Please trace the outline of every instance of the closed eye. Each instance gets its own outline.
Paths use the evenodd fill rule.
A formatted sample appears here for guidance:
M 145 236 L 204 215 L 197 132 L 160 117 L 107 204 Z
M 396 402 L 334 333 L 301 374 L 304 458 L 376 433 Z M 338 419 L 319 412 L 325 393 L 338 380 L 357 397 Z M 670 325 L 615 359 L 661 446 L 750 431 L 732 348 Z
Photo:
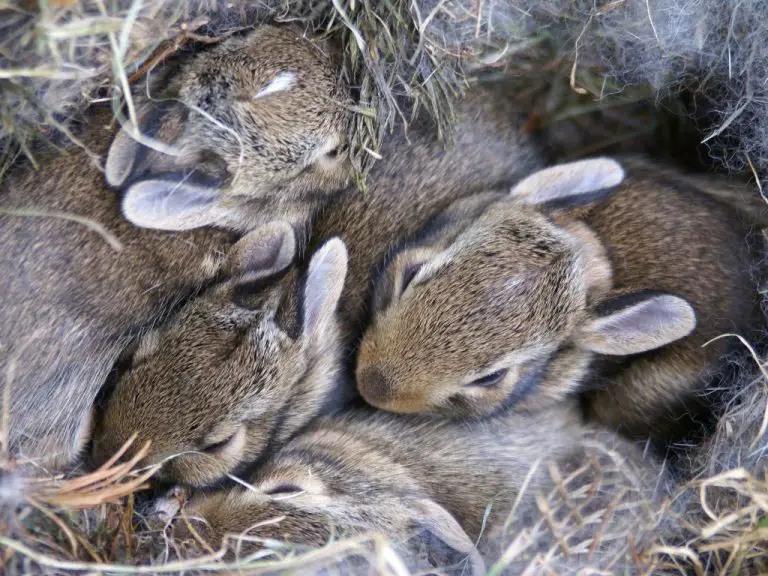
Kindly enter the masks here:
M 473 387 L 492 388 L 497 385 L 506 377 L 508 370 L 506 369 L 501 369 L 492 373 L 477 379 L 466 385 L 469 387 Z
M 213 443 L 206 446 L 201 450 L 204 452 L 210 454 L 218 453 L 228 446 L 233 440 L 237 433 L 234 433 L 224 440 Z
M 280 484 L 268 490 L 265 490 L 264 493 L 271 496 L 278 496 L 297 493 L 298 492 L 302 492 L 305 490 L 303 488 L 294 484 L 286 483 L 284 484 Z
M 325 153 L 325 157 L 332 159 L 338 158 L 341 155 L 346 152 L 347 148 L 347 144 L 343 144 L 335 147 Z
M 404 293 L 405 291 L 416 276 L 423 266 L 423 263 L 416 264 L 410 264 L 406 266 L 402 273 L 400 293 Z

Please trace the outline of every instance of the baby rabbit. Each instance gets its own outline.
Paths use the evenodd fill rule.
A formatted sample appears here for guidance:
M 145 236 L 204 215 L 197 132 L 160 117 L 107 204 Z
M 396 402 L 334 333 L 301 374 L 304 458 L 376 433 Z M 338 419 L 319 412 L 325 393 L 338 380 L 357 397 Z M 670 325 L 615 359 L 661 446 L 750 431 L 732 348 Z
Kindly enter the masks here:
M 103 175 L 84 151 L 77 150 L 40 160 L 45 168 L 39 172 L 20 168 L 4 182 L 0 200 L 0 268 L 5 278 L 0 296 L 0 378 L 10 400 L 9 447 L 14 455 L 53 469 L 73 461 L 89 436 L 91 405 L 122 348 L 180 300 L 213 278 L 234 238 L 230 233 L 210 231 L 173 234 L 138 229 L 119 217 L 119 195 L 102 183 Z M 335 102 L 340 94 L 337 68 L 294 28 L 261 28 L 244 37 L 231 39 L 181 64 L 169 79 L 156 113 L 149 104 L 140 111 L 146 133 L 170 140 L 181 155 L 169 160 L 131 140 L 123 131 L 113 141 L 105 160 L 107 181 L 126 186 L 124 209 L 129 218 L 141 224 L 142 215 L 169 223 L 168 228 L 188 228 L 209 223 L 211 213 L 217 215 L 217 223 L 245 231 L 247 224 L 304 213 L 318 200 L 304 192 L 330 193 L 346 181 L 341 153 L 334 160 L 324 154 L 337 144 L 347 128 Z M 106 127 L 111 116 L 103 110 L 92 117 L 83 139 L 89 150 L 105 153 L 111 137 Z M 119 252 L 83 224 L 58 217 L 63 213 L 90 219 L 104 226 L 123 246 Z M 202 201 L 175 226 L 169 224 L 191 190 L 211 209 L 206 216 Z M 241 202 L 255 196 L 255 207 L 246 211 Z M 205 178 L 214 178 L 218 187 L 200 187 Z
M 443 568 L 468 555 L 472 574 L 485 574 L 484 565 L 474 543 L 502 530 L 512 506 L 534 500 L 535 495 L 552 490 L 558 479 L 549 470 L 556 468 L 568 479 L 568 465 L 583 466 L 612 452 L 624 474 L 625 495 L 620 490 L 594 495 L 595 510 L 606 510 L 596 502 L 620 506 L 647 498 L 658 480 L 660 471 L 651 461 L 643 461 L 635 447 L 606 432 L 599 432 L 584 425 L 576 405 L 566 403 L 529 415 L 506 413 L 485 421 L 460 422 L 439 418 L 393 415 L 364 408 L 322 418 L 283 447 L 247 478 L 250 488 L 237 486 L 226 491 L 193 496 L 184 513 L 193 529 L 216 549 L 227 534 L 247 534 L 239 553 L 246 555 L 265 541 L 287 541 L 294 545 L 316 548 L 343 537 L 367 532 L 381 533 L 408 549 L 407 558 L 425 546 L 431 562 Z M 649 510 L 628 506 L 614 517 L 604 512 L 582 519 L 582 529 L 596 534 L 609 526 L 613 534 L 637 523 Z M 176 540 L 193 537 L 186 523 L 178 520 L 173 530 Z M 599 538 L 595 537 L 595 555 L 608 554 Z M 614 552 L 629 555 L 628 549 L 615 545 Z M 348 573 L 364 573 L 352 566 Z M 587 556 L 588 549 L 573 554 Z M 523 519 L 515 518 L 519 528 Z
M 124 216 L 137 226 L 166 230 L 186 230 L 209 225 L 245 231 L 278 217 L 302 223 L 312 211 L 349 182 L 351 171 L 345 140 L 350 120 L 345 105 L 349 97 L 332 46 L 321 41 L 305 39 L 300 28 L 264 26 L 241 38 L 231 38 L 192 59 L 170 78 L 150 79 L 148 96 L 138 110 L 143 138 L 140 144 L 123 128 L 111 146 L 105 169 L 107 182 L 124 190 L 122 205 Z M 151 148 L 154 139 L 166 144 L 162 151 Z
M 374 267 L 397 240 L 410 234 L 453 199 L 494 187 L 506 187 L 537 166 L 538 160 L 532 146 L 519 131 L 516 110 L 493 90 L 477 89 L 464 105 L 454 147 L 439 143 L 433 127 L 427 124 L 410 132 L 410 144 L 398 137 L 385 146 L 384 159 L 374 166 L 365 193 L 350 192 L 320 210 L 307 225 L 295 233 L 287 223 L 268 225 L 262 230 L 262 239 L 236 254 L 226 281 L 183 307 L 169 324 L 146 336 L 139 348 L 134 366 L 121 377 L 106 402 L 94 445 L 95 461 L 104 461 L 135 432 L 139 433 L 138 447 L 147 439 L 152 439 L 148 462 L 160 462 L 175 454 L 160 474 L 166 480 L 199 486 L 210 484 L 259 457 L 268 448 L 282 443 L 327 407 L 340 404 L 331 394 L 326 361 L 330 306 L 337 304 L 330 296 L 336 292 L 310 272 L 314 256 L 307 266 L 307 259 L 329 239 L 340 235 L 349 249 L 349 266 L 336 320 L 345 352 L 356 344 L 365 322 L 367 292 Z M 294 253 L 308 256 L 291 265 Z M 310 315 L 320 301 L 327 306 Z M 190 453 L 203 451 L 206 457 Z
M 482 416 L 508 409 L 532 410 L 585 389 L 589 413 L 601 422 L 633 435 L 675 436 L 679 417 L 725 350 L 725 341 L 702 346 L 721 333 L 748 330 L 756 304 L 747 244 L 748 226 L 725 204 L 696 187 L 697 181 L 640 160 L 627 161 L 628 178 L 614 161 L 599 159 L 558 166 L 538 172 L 519 184 L 508 199 L 491 206 L 476 221 L 446 218 L 443 233 L 396 254 L 377 282 L 374 317 L 359 349 L 357 369 L 358 390 L 372 406 L 397 412 L 438 412 L 454 416 Z
M 139 432 L 139 446 L 148 438 L 152 443 L 146 463 L 153 464 L 168 460 L 157 475 L 160 479 L 200 486 L 212 484 L 244 463 L 256 461 L 272 443 L 283 443 L 320 411 L 324 403 L 336 406 L 335 393 L 341 392 L 342 373 L 335 358 L 339 357 L 341 336 L 336 311 L 347 269 L 347 251 L 338 238 L 330 241 L 314 254 L 300 275 L 295 273 L 266 288 L 277 272 L 290 267 L 296 248 L 293 230 L 287 223 L 275 222 L 248 234 L 231 252 L 224 266 L 231 279 L 209 289 L 202 297 L 189 301 L 169 323 L 145 335 L 135 351 L 129 371 L 119 380 L 98 423 L 94 438 L 94 459 L 99 463 L 109 458 L 134 432 Z M 288 283 L 296 293 L 298 310 L 279 311 Z

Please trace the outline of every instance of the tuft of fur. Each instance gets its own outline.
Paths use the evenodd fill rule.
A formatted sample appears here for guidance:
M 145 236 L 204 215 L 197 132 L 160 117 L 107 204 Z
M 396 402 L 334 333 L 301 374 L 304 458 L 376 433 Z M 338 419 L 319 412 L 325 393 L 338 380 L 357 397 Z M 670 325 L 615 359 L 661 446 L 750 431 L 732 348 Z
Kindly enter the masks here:
M 733 170 L 748 168 L 750 160 L 765 178 L 768 162 L 768 114 L 764 78 L 768 57 L 763 40 L 768 32 L 768 24 L 764 18 L 768 5 L 762 1 L 750 2 L 710 0 L 664 0 L 652 2 L 637 0 L 599 5 L 589 1 L 548 0 L 544 2 L 523 2 L 517 5 L 530 13 L 537 26 L 543 25 L 556 36 L 562 49 L 567 47 L 573 55 L 577 88 L 579 67 L 596 66 L 605 77 L 604 95 L 623 90 L 626 86 L 649 83 L 659 97 L 686 92 L 692 95 L 693 107 L 691 112 L 698 120 L 713 159 Z

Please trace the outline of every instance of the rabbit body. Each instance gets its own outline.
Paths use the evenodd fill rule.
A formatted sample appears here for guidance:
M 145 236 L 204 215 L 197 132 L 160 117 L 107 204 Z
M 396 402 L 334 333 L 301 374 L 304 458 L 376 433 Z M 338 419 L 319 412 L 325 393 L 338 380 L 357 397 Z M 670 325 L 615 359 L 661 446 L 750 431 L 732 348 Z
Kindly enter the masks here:
M 247 530 L 250 537 L 283 540 L 299 545 L 321 547 L 331 538 L 363 533 L 380 533 L 405 546 L 425 546 L 431 561 L 439 566 L 451 565 L 456 553 L 469 556 L 474 573 L 483 573 L 482 562 L 474 544 L 489 535 L 500 537 L 512 505 L 533 501 L 536 495 L 555 492 L 560 473 L 567 478 L 570 464 L 600 461 L 604 468 L 590 472 L 598 485 L 611 475 L 625 486 L 621 503 L 652 501 L 653 489 L 660 477 L 660 468 L 650 460 L 644 460 L 636 447 L 607 432 L 584 425 L 577 405 L 566 403 L 532 415 L 507 413 L 484 421 L 458 422 L 440 418 L 392 415 L 366 408 L 323 418 L 288 443 L 247 479 L 252 488 L 235 487 L 223 492 L 193 497 L 185 512 L 195 528 L 214 547 L 219 547 L 225 534 L 238 534 Z M 625 512 L 600 517 L 598 525 L 618 528 L 638 522 L 649 510 L 628 505 Z M 618 493 L 597 494 L 590 505 L 601 511 Z M 188 535 L 184 522 L 177 522 L 175 537 Z M 598 527 L 586 525 L 584 531 L 595 533 Z M 515 518 L 515 527 L 520 529 L 523 518 Z M 604 545 L 595 543 L 596 552 L 602 553 Z
M 231 270 L 229 279 L 180 310 L 171 323 L 149 336 L 139 363 L 121 378 L 105 407 L 103 422 L 96 435 L 97 460 L 105 459 L 135 432 L 153 442 L 147 461 L 161 461 L 173 454 L 189 454 L 166 463 L 161 472 L 168 480 L 195 485 L 207 485 L 279 445 L 329 406 L 336 407 L 345 397 L 343 379 L 328 377 L 327 351 L 337 345 L 347 352 L 353 349 L 366 320 L 368 290 L 376 265 L 397 242 L 422 226 L 431 216 L 457 198 L 482 193 L 489 188 L 505 188 L 538 165 L 536 150 L 521 131 L 518 110 L 494 88 L 473 90 L 460 109 L 455 143 L 447 146 L 439 141 L 432 125 L 428 121 L 385 143 L 382 160 L 373 167 L 365 192 L 351 189 L 316 212 L 305 227 L 266 226 L 264 235 Z M 307 272 L 308 262 L 319 246 L 335 235 L 343 239 L 349 252 L 349 265 L 334 327 L 308 313 L 323 297 L 324 284 L 312 285 Z M 238 438 L 241 433 L 244 441 L 228 444 L 230 452 L 217 450 L 221 440 Z M 337 344 L 330 344 L 333 330 L 341 332 Z
M 712 183 L 685 176 L 639 159 L 627 159 L 627 178 L 614 189 L 570 193 L 592 177 L 588 170 L 560 187 L 542 179 L 542 191 L 503 199 L 476 217 L 445 217 L 440 231 L 397 252 L 376 282 L 373 319 L 359 350 L 357 372 L 361 394 L 376 407 L 399 412 L 439 412 L 455 416 L 486 415 L 507 408 L 533 410 L 576 392 L 584 392 L 589 411 L 599 421 L 634 435 L 674 436 L 677 420 L 689 410 L 695 395 L 726 349 L 725 341 L 701 346 L 721 333 L 748 330 L 755 316 L 757 293 L 750 275 L 749 222 L 708 190 Z
M 163 317 L 175 304 L 213 278 L 236 236 L 229 232 L 206 230 L 172 233 L 137 228 L 120 215 L 120 195 L 104 183 L 104 175 L 85 151 L 79 149 L 43 160 L 43 171 L 20 168 L 5 180 L 0 198 L 0 268 L 5 276 L 0 313 L 0 364 L 10 400 L 9 444 L 14 455 L 52 469 L 73 462 L 90 435 L 93 400 L 119 355 L 129 342 Z M 314 166 L 278 163 L 287 147 L 313 149 L 322 136 L 335 139 L 347 129 L 339 116 L 328 102 L 339 92 L 337 69 L 294 29 L 264 27 L 243 38 L 233 38 L 150 80 L 164 99 L 160 114 L 144 109 L 140 116 L 146 132 L 158 141 L 171 142 L 180 153 L 173 157 L 139 145 L 122 130 L 115 136 L 109 125 L 112 116 L 104 110 L 94 112 L 82 138 L 86 147 L 98 155 L 107 153 L 106 178 L 133 200 L 128 213 L 164 215 L 161 204 L 171 211 L 173 202 L 136 202 L 136 187 L 144 187 L 144 201 L 156 180 L 181 187 L 197 180 L 216 181 L 215 191 L 241 220 L 191 221 L 178 229 L 192 229 L 210 223 L 240 231 L 275 218 L 302 221 L 319 200 L 302 194 L 310 189 L 330 194 L 345 185 L 349 175 L 312 178 Z M 268 95 L 249 105 L 249 98 L 288 69 L 295 83 L 276 99 Z M 89 219 L 104 227 L 123 247 L 119 251 L 91 229 L 60 214 Z M 230 147 L 235 129 L 253 145 L 241 151 Z M 272 205 L 259 202 L 272 194 L 275 199 Z M 266 137 L 272 130 L 280 145 Z M 303 121 L 297 109 L 310 116 Z M 253 193 L 244 199 L 243 188 Z M 290 174 L 279 172 L 290 165 Z

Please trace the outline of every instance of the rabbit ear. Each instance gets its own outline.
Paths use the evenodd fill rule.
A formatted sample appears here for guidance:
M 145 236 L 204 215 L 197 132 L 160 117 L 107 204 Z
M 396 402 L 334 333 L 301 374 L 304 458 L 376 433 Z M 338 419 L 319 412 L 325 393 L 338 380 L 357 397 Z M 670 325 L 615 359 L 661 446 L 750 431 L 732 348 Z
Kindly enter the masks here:
M 343 289 L 347 270 L 348 257 L 346 246 L 340 238 L 333 238 L 324 244 L 313 256 L 310 262 L 304 292 L 303 333 L 305 337 L 322 336 L 336 313 L 336 309 Z
M 432 500 L 424 498 L 416 501 L 414 515 L 418 526 L 427 531 L 450 548 L 461 554 L 466 555 L 470 566 L 470 573 L 474 576 L 485 574 L 485 568 L 483 560 L 474 544 L 455 518 L 444 508 Z
M 122 202 L 122 211 L 125 218 L 136 226 L 160 230 L 177 231 L 189 230 L 213 224 L 221 224 L 227 221 L 227 211 L 219 206 L 220 193 L 217 188 L 182 180 L 148 179 L 132 184 L 125 193 Z
M 617 161 L 607 158 L 596 158 L 558 165 L 540 170 L 523 179 L 511 190 L 511 195 L 520 202 L 531 205 L 553 204 L 558 208 L 567 208 L 584 204 L 601 198 L 610 193 L 609 189 L 618 185 L 624 178 L 624 171 Z
M 626 355 L 640 353 L 656 349 L 685 337 L 696 328 L 696 317 L 694 309 L 686 300 L 670 294 L 634 293 L 614 298 L 598 306 L 595 317 L 580 331 L 578 345 L 584 349 L 607 355 Z
M 105 175 L 107 183 L 114 187 L 120 187 L 133 178 L 140 176 L 139 172 L 144 172 L 148 153 L 161 153 L 171 156 L 177 156 L 179 152 L 171 146 L 155 140 L 160 129 L 161 125 L 167 114 L 172 108 L 172 104 L 167 102 L 147 104 L 139 108 L 137 114 L 140 124 L 139 128 L 133 127 L 133 136 L 127 129 L 128 124 L 121 127 L 111 144 L 107 154 L 105 165 Z
M 260 227 L 242 237 L 231 249 L 227 257 L 226 270 L 231 275 L 240 275 L 239 281 L 246 282 L 280 273 L 290 266 L 294 258 L 297 248 L 296 238 L 293 228 L 289 223 L 281 221 L 275 221 Z
M 105 164 L 105 175 L 107 183 L 112 186 L 118 187 L 127 181 L 129 176 L 132 172 L 135 164 L 136 158 L 141 148 L 139 143 L 126 132 L 125 128 L 121 128 L 115 137 L 109 148 Z

